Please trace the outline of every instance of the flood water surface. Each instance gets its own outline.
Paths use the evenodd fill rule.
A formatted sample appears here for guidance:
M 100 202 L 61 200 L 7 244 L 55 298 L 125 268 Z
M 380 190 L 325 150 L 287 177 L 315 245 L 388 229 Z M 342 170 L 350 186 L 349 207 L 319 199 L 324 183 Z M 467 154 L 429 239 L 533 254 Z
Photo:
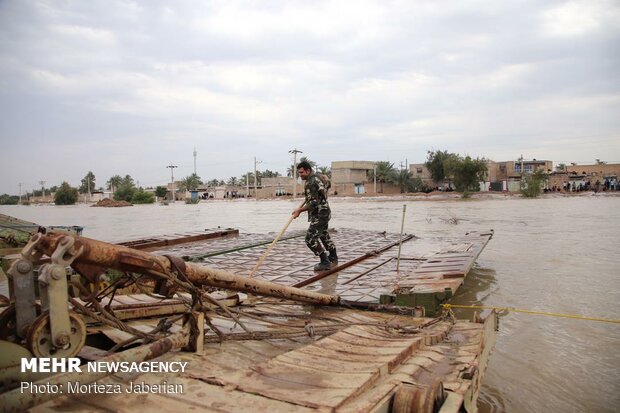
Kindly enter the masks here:
M 495 230 L 495 234 L 455 298 L 453 304 L 502 306 L 557 313 L 566 313 L 620 320 L 620 257 L 620 197 L 587 197 L 571 198 L 428 201 L 383 199 L 332 199 L 332 226 L 393 232 L 400 232 L 403 207 L 406 203 L 405 232 L 424 238 L 447 238 L 473 231 Z M 497 342 L 487 369 L 479 405 L 481 412 L 616 412 L 620 403 L 620 325 L 616 324 L 543 316 L 512 313 L 501 318 Z M 148 205 L 125 208 L 92 208 L 84 205 L 64 207 L 44 206 L 1 206 L 0 212 L 44 225 L 79 225 L 85 227 L 84 236 L 113 242 L 148 236 L 219 227 L 235 227 L 245 232 L 263 233 L 280 231 L 299 201 L 211 201 L 194 205 L 178 203 L 167 206 Z M 304 229 L 308 223 L 303 218 L 292 222 L 291 230 Z M 457 315 L 470 318 L 471 310 L 462 310 Z

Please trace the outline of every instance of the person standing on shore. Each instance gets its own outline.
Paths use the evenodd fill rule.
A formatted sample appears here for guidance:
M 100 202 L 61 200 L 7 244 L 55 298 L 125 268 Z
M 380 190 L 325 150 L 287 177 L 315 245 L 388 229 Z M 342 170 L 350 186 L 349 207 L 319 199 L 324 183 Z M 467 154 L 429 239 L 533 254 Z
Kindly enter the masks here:
M 314 271 L 325 271 L 330 269 L 332 263 L 337 263 L 338 260 L 336 248 L 329 235 L 328 230 L 328 225 L 331 218 L 331 211 L 327 199 L 327 192 L 329 188 L 329 181 L 314 173 L 309 162 L 303 161 L 298 164 L 297 172 L 301 179 L 305 181 L 304 192 L 306 201 L 304 205 L 291 213 L 295 219 L 303 212 L 307 211 L 310 224 L 306 235 L 305 242 L 308 247 L 316 256 L 320 257 L 320 262 L 314 266 Z

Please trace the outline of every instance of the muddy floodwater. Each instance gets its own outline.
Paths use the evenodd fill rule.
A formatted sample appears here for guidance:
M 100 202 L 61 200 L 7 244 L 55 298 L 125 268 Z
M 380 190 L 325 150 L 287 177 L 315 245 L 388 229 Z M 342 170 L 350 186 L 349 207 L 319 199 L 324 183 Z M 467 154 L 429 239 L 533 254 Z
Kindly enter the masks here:
M 476 266 L 453 301 L 457 304 L 482 304 L 616 319 L 620 319 L 620 197 L 586 196 L 564 198 L 425 201 L 397 199 L 334 199 L 330 201 L 333 213 L 332 226 L 396 232 L 400 230 L 403 204 L 407 204 L 404 231 L 422 237 L 449 237 L 473 230 L 483 231 L 494 229 L 496 234 L 479 258 Z M 498 340 L 491 357 L 479 402 L 480 412 L 617 412 L 620 401 L 620 324 L 511 313 L 501 318 Z M 44 206 L 1 206 L 0 212 L 44 225 L 84 225 L 84 236 L 110 241 L 119 241 L 145 236 L 218 227 L 236 227 L 245 232 L 279 232 L 300 200 L 254 201 L 238 200 L 234 201 L 211 201 L 193 205 L 178 203 L 167 206 L 151 205 L 122 208 L 92 208 L 84 205 L 64 207 Z M 308 224 L 301 217 L 291 225 L 291 229 L 304 229 Z M 456 315 L 470 317 L 470 310 L 461 310 Z

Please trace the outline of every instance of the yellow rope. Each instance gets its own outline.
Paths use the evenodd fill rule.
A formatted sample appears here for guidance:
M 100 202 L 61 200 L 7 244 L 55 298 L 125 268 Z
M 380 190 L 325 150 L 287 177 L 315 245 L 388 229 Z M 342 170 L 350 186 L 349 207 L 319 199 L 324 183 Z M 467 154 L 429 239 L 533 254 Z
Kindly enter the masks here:
M 503 311 L 509 311 L 521 313 L 559 317 L 576 319 L 605 322 L 612 323 L 620 323 L 620 320 L 608 319 L 604 318 L 588 317 L 577 315 L 547 312 L 518 309 L 510 307 L 484 306 L 461 305 L 445 304 L 441 306 L 447 309 L 454 308 L 483 309 L 489 309 Z

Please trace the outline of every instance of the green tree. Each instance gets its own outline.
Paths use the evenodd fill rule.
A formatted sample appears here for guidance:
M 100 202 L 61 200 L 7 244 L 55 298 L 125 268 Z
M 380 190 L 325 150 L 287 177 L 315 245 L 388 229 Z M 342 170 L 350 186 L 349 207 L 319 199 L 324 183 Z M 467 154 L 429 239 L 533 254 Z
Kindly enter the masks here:
M 81 185 L 79 188 L 79 192 L 83 194 L 91 192 L 95 190 L 95 176 L 92 171 L 89 171 L 86 175 L 81 181 Z
M 128 174 L 124 177 L 122 178 L 121 185 L 135 187 L 134 179 Z
M 331 178 L 331 168 L 326 166 L 322 166 L 324 167 L 319 167 L 317 170 L 318 172 L 327 176 L 330 178 Z
M 280 173 L 278 172 L 271 171 L 268 169 L 264 170 L 266 171 L 260 172 L 259 177 L 271 178 L 275 178 L 280 176 Z
M 71 205 L 75 204 L 78 198 L 78 190 L 70 186 L 67 182 L 63 182 L 60 187 L 56 192 L 54 197 L 54 201 L 56 205 Z
M 227 185 L 234 186 L 238 185 L 239 184 L 239 180 L 235 177 L 233 176 L 228 179 Z
M 155 195 L 151 192 L 144 191 L 143 189 L 139 189 L 134 192 L 134 193 L 131 199 L 131 203 L 136 204 L 145 204 L 154 203 L 155 201 Z
M 0 196 L 0 205 L 15 205 L 19 203 L 19 197 L 17 196 L 13 196 L 6 194 L 4 194 Z
M 242 186 L 246 185 L 246 182 L 249 182 L 249 185 L 252 186 L 254 185 L 254 174 L 253 172 L 249 172 L 245 174 L 244 174 L 239 178 L 238 183 L 238 184 Z
M 412 178 L 410 183 L 409 190 L 411 192 L 426 192 L 429 188 L 423 183 L 422 179 L 418 176 Z
M 561 163 L 556 166 L 556 171 L 561 172 L 565 172 L 567 171 L 567 167 L 565 163 Z
M 297 164 L 301 163 L 301 162 L 305 161 L 309 162 L 312 168 L 315 169 L 317 164 L 315 163 L 317 162 L 312 161 L 308 158 L 306 156 L 302 156 L 298 161 L 297 159 Z M 293 171 L 293 166 L 291 165 L 287 170 L 287 175 L 288 177 L 292 177 L 294 176 Z
M 124 176 L 126 177 L 121 178 L 120 183 L 114 193 L 114 199 L 118 201 L 122 201 L 131 202 L 133 196 L 136 191 L 133 178 L 129 175 Z
M 113 175 L 107 182 L 108 189 L 113 193 L 119 188 L 123 181 L 123 178 L 119 175 Z
M 445 165 L 446 175 L 452 175 L 454 178 L 454 183 L 457 190 L 458 191 L 463 193 L 463 197 L 467 197 L 471 191 L 475 192 L 479 190 L 479 185 L 480 181 L 484 181 L 488 170 L 486 158 L 478 158 L 474 159 L 469 156 L 463 157 L 457 156 L 452 156 L 445 161 Z
M 157 186 L 155 190 L 155 194 L 156 196 L 161 198 L 165 197 L 167 192 L 167 188 L 163 186 Z
M 131 202 L 132 199 L 135 192 L 136 192 L 136 188 L 132 186 L 122 185 L 115 191 L 113 196 L 114 200 L 121 201 Z
M 393 173 L 392 182 L 400 187 L 400 192 L 403 193 L 410 190 L 412 185 L 412 176 L 411 172 L 407 169 L 402 169 Z
M 438 150 L 436 151 L 427 151 L 427 159 L 425 163 L 426 167 L 429 171 L 433 180 L 438 183 L 443 183 L 449 174 L 447 168 L 451 161 L 458 160 L 459 156 L 456 154 L 445 151 Z
M 520 191 L 524 197 L 532 198 L 536 198 L 541 194 L 544 184 L 549 176 L 542 170 L 538 168 L 534 173 L 525 175 L 521 181 L 521 186 Z
M 368 176 L 369 180 L 374 181 L 375 177 L 374 173 L 376 172 L 376 179 L 380 184 L 380 190 L 379 192 L 383 193 L 383 183 L 394 182 L 397 172 L 393 164 L 388 161 L 380 161 L 375 163 L 375 170 L 369 171 Z
M 183 191 L 190 190 L 188 191 L 196 190 L 199 186 L 203 184 L 202 180 L 201 179 L 197 174 L 193 173 L 189 176 L 188 176 L 182 180 L 180 186 L 179 190 Z
M 214 187 L 219 186 L 219 182 L 221 182 L 217 179 L 213 179 L 207 182 L 207 186 L 212 187 Z

